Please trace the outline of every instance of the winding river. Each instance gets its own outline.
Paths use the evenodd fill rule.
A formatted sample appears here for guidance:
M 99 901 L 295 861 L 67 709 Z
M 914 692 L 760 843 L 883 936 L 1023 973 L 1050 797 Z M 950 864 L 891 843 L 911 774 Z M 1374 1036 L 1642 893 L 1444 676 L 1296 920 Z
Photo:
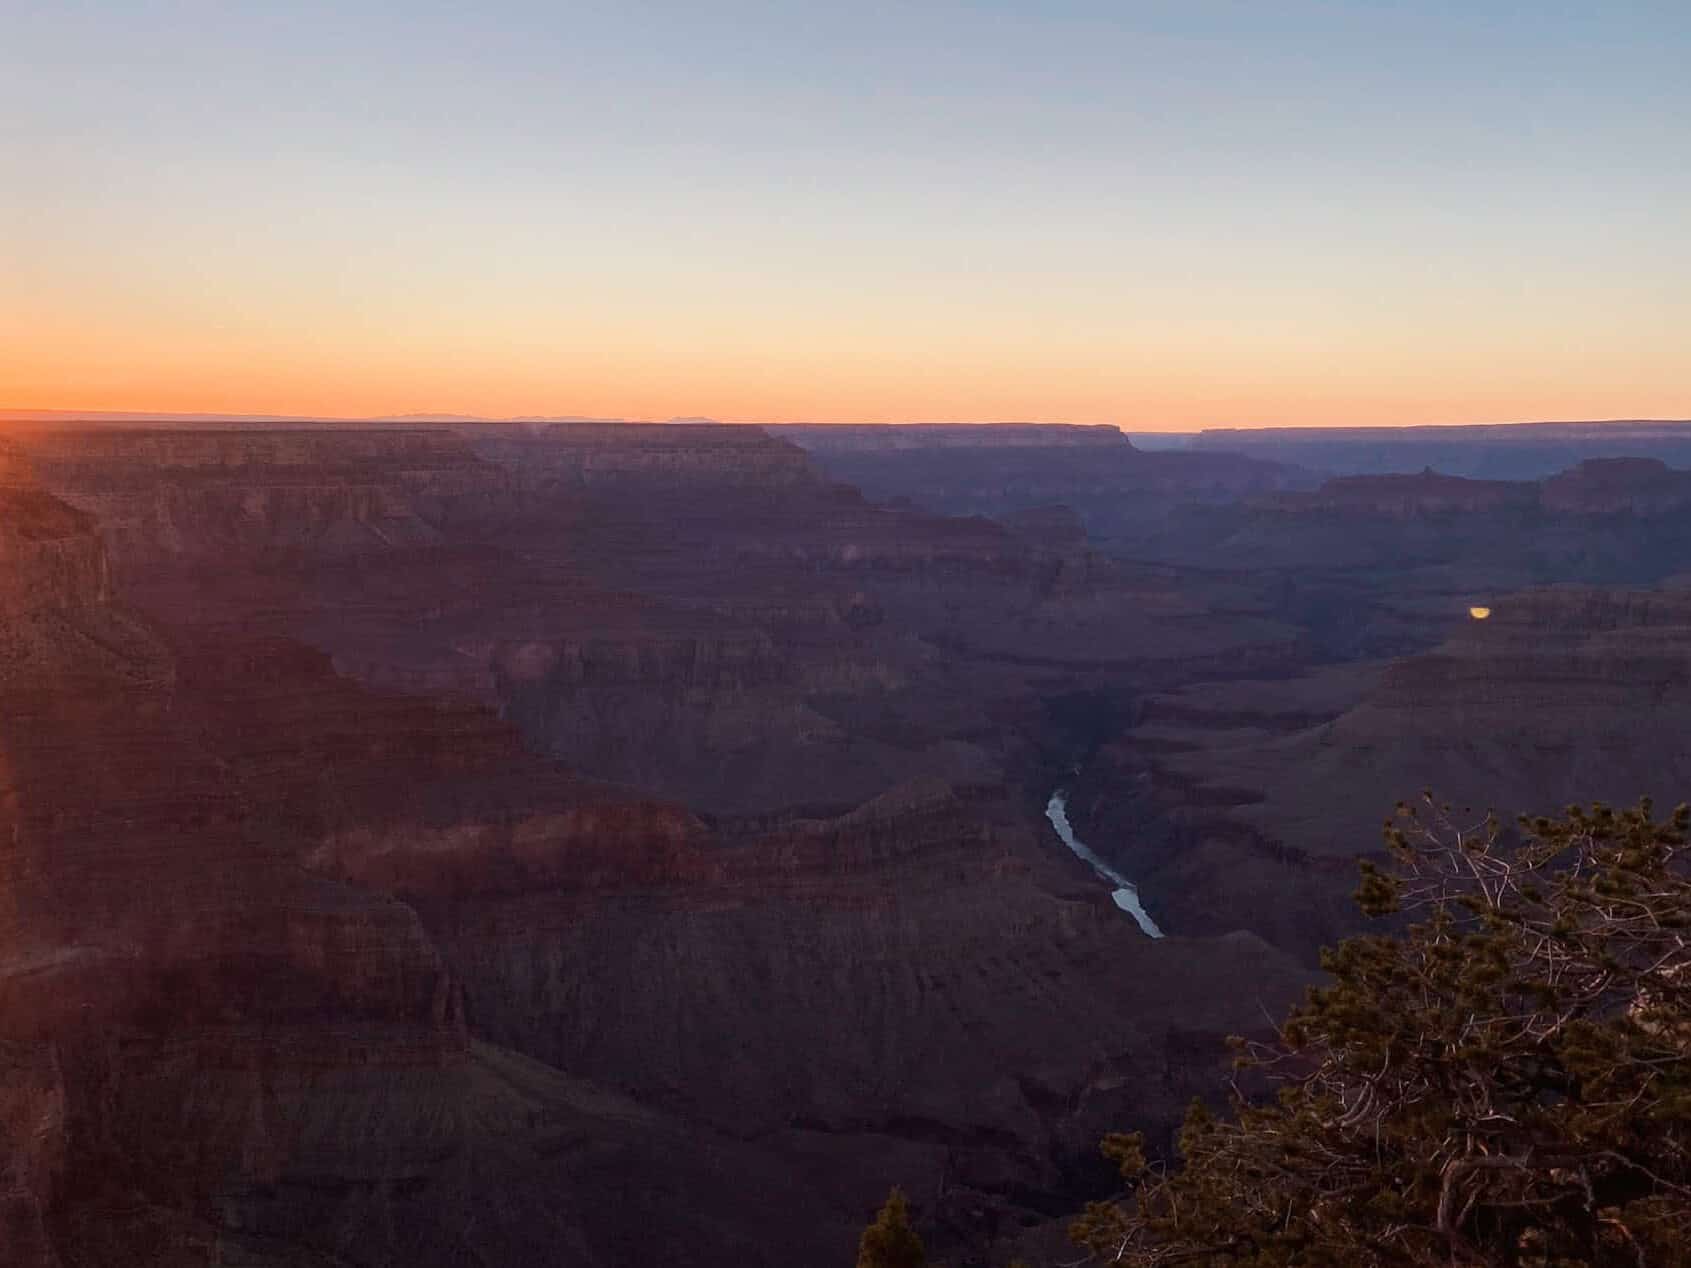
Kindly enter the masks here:
M 1145 934 L 1153 938 L 1165 936 L 1141 904 L 1136 886 L 1115 870 L 1075 836 L 1066 812 L 1066 793 L 1059 789 L 1053 792 L 1046 808 L 1046 816 L 1065 846 L 1091 867 L 1096 874 L 1114 887 L 1112 896 L 1117 906 L 1133 918 Z

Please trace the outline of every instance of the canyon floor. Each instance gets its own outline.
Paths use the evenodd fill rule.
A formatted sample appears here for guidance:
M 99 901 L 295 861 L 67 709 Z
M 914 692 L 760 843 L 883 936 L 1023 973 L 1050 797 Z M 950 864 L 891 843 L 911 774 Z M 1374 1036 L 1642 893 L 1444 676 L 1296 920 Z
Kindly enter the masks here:
M 0 445 L 0 1241 L 19 1268 L 155 1265 L 781 1265 L 843 1263 L 890 1184 L 906 1189 L 931 1248 L 952 1265 L 995 1265 L 1060 1238 L 1064 1216 L 1111 1185 L 1098 1137 L 1138 1127 L 1163 1151 L 1187 1102 L 1226 1088 L 1230 1034 L 1262 1034 L 1316 977 L 1318 949 L 1362 927 L 1347 898 L 1393 804 L 1428 787 L 1475 814 L 1541 811 L 1582 799 L 1679 801 L 1690 786 L 1691 472 L 1677 469 L 1691 426 L 1540 434 L 1443 438 L 1422 469 L 1412 435 L 1146 451 L 1111 428 L 794 428 L 568 423 L 86 425 L 14 425 Z M 1144 920 L 1113 897 L 1123 878 L 1135 888 Z M 1051 806 L 1095 861 L 1064 845 Z

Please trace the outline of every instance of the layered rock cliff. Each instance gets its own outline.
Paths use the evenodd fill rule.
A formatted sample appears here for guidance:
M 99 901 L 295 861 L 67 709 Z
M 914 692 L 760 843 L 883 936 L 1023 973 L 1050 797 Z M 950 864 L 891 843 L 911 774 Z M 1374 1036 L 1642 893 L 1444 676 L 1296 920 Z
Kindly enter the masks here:
M 1097 1133 L 1130 1119 L 1166 1133 L 1185 1100 L 1223 1077 L 1223 1036 L 1281 1008 L 1306 975 L 1253 937 L 1149 942 L 1039 820 L 1047 767 L 1066 742 L 1043 697 L 1063 685 L 1109 694 L 1139 671 L 1177 678 L 1183 654 L 1284 656 L 1296 640 L 1271 620 L 1205 636 L 1199 606 L 1169 579 L 992 524 L 886 510 L 795 471 L 791 446 L 715 439 L 706 430 L 602 458 L 614 435 L 519 437 L 513 444 L 563 447 L 555 482 L 530 481 L 519 460 L 385 438 L 192 445 L 111 437 L 80 457 L 74 437 L 37 441 L 44 471 L 68 496 L 127 520 L 119 569 L 71 569 L 59 590 L 14 565 L 20 611 L 135 633 L 74 643 L 1 681 L 0 1041 L 19 1046 L 6 1137 L 43 1141 L 5 1180 L 8 1217 L 65 1265 L 254 1261 L 289 1264 L 519 1262 L 817 1263 L 836 1254 L 892 1179 L 920 1195 L 942 1243 L 975 1248 L 1107 1177 L 1094 1159 Z M 342 487 L 450 491 L 428 541 L 393 533 L 355 550 L 314 524 L 361 524 Z M 104 552 L 91 517 L 30 488 L 54 534 L 98 564 Z M 766 480 L 722 458 L 744 446 L 769 457 Z M 555 764 L 556 755 L 641 787 L 603 785 Z M 263 530 L 223 517 L 252 498 Z
M 77 512 L 41 487 L 32 464 L 17 450 L 0 445 L 0 615 L 14 619 L 51 608 L 92 606 L 105 600 L 109 594 L 108 565 L 103 543 L 95 530 L 92 517 Z
M 166 557 L 383 552 L 426 545 L 438 541 L 442 524 L 473 509 L 483 513 L 498 505 L 506 486 L 495 469 L 477 459 L 462 439 L 442 429 L 156 429 L 43 430 L 22 438 L 45 484 L 71 503 L 97 517 L 120 563 L 145 571 Z
M 1205 654 L 1270 665 L 1298 657 L 1298 636 L 1248 596 L 1231 597 L 1235 620 L 1221 625 L 1174 577 L 1097 557 L 1074 533 L 1055 538 L 996 523 L 884 508 L 821 478 L 796 446 L 746 427 L 568 425 L 417 436 L 400 429 L 258 439 L 244 460 L 239 447 L 256 433 L 231 428 L 191 445 L 170 432 L 61 433 L 32 442 L 60 494 L 122 520 L 127 595 L 144 611 L 174 623 L 236 630 L 262 624 L 330 651 L 338 667 L 375 686 L 466 695 L 503 711 L 540 747 L 585 771 L 724 811 L 849 806 L 915 774 L 968 782 L 994 767 L 979 738 L 997 731 L 988 714 L 1038 708 L 1035 678 L 1077 666 L 1099 678 Z M 400 533 L 349 509 L 348 498 L 380 495 L 421 528 Z M 228 508 L 263 507 L 257 519 L 232 518 Z
M 517 468 L 525 481 L 547 480 L 586 487 L 664 484 L 691 491 L 717 484 L 765 490 L 817 485 L 818 477 L 800 449 L 758 428 L 703 423 L 688 425 L 574 422 L 538 425 L 519 429 L 486 429 L 470 425 L 460 431 L 479 453 Z

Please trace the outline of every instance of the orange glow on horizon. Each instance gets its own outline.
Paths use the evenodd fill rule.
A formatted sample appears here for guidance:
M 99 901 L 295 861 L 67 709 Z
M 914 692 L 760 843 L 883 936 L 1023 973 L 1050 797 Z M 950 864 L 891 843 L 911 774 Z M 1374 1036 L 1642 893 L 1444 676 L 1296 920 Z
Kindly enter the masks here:
M 203 383 L 194 386 L 135 392 L 22 393 L 0 397 L 0 422 L 84 414 L 185 415 L 189 414 L 349 420 L 436 415 L 487 419 L 573 417 L 655 421 L 692 417 L 753 426 L 808 422 L 841 424 L 1022 422 L 1060 424 L 1110 424 L 1131 432 L 1193 432 L 1208 428 L 1397 427 L 1623 419 L 1691 419 L 1691 402 L 1664 403 L 1598 394 L 1589 398 L 1520 398 L 1513 404 L 1463 406 L 1461 402 L 1439 399 L 1429 402 L 1260 402 L 1255 406 L 1213 410 L 1189 399 L 1105 403 L 1066 410 L 1057 401 L 1045 409 L 1025 400 L 1004 404 L 982 397 L 978 405 L 935 406 L 916 396 L 875 403 L 858 398 L 825 397 L 788 404 L 725 395 L 713 402 L 697 395 L 664 396 L 614 388 L 548 393 L 538 399 L 497 392 L 423 398 L 401 389 L 341 393 L 283 388 L 269 393 Z
M 751 40 L 736 6 L 359 6 L 39 6 L 7 31 L 8 124 L 0 138 L 0 409 L 349 417 L 436 414 L 857 422 L 1106 421 L 1134 431 L 1690 416 L 1691 241 L 1681 227 L 1691 182 L 1683 162 L 1685 9 L 1518 14 L 1478 23 L 1458 6 L 1323 4 L 1284 22 L 1232 5 L 1092 3 L 1010 6 L 979 22 L 948 6 L 768 6 Z
M 587 313 L 484 305 L 458 315 L 439 305 L 370 307 L 338 297 L 315 305 L 291 294 L 239 311 L 232 304 L 189 313 L 68 303 L 0 308 L 0 410 L 238 414 L 341 418 L 429 414 L 505 417 L 570 415 L 639 419 L 701 416 L 746 423 L 1016 421 L 1112 423 L 1131 431 L 1191 431 L 1208 427 L 1417 425 L 1571 419 L 1691 417 L 1691 386 L 1666 348 L 1670 333 L 1586 341 L 1578 358 L 1569 354 L 1562 331 L 1537 331 L 1483 342 L 1452 330 L 1406 342 L 1348 339 L 1326 326 L 1286 324 L 1235 314 L 1183 322 L 1087 311 L 1056 327 L 1023 328 L 999 315 L 936 314 L 918 306 L 875 323 L 868 314 L 834 313 L 791 323 L 774 338 L 769 313 L 728 311 L 713 325 L 700 310 L 653 316 L 636 307 Z
M 153 365 L 53 365 L 46 357 L 0 361 L 0 417 L 42 413 L 242 414 L 346 419 L 432 414 L 486 417 L 569 416 L 639 419 L 702 417 L 753 424 L 808 421 L 847 423 L 1024 421 L 1116 424 L 1129 431 L 1193 431 L 1209 427 L 1398 426 L 1554 420 L 1691 417 L 1691 391 L 1568 387 L 1561 390 L 1487 385 L 1466 392 L 1431 381 L 1424 390 L 1366 391 L 1349 384 L 1172 382 L 1160 375 L 1140 384 L 1060 370 L 992 374 L 988 366 L 939 379 L 900 366 L 875 370 L 849 364 L 795 375 L 799 382 L 761 382 L 731 366 L 663 368 L 649 363 L 597 368 L 563 366 L 543 376 L 529 366 L 463 368 L 431 358 L 409 368 L 377 360 L 365 368 L 338 357 L 332 365 L 242 356 L 236 364 L 162 354 Z
M 281 259 L 227 245 L 198 253 L 175 239 L 125 275 L 69 271 L 0 303 L 0 408 L 342 417 L 436 414 L 642 418 L 705 416 L 740 422 L 1107 421 L 1131 431 L 1191 431 L 1209 427 L 1402 425 L 1597 418 L 1691 418 L 1677 299 L 1633 295 L 1605 280 L 1569 286 L 1531 307 L 1509 295 L 1402 285 L 1392 305 L 1371 304 L 1333 280 L 1241 290 L 1171 275 L 1064 290 L 1029 266 L 932 279 L 884 269 L 854 290 L 846 274 L 790 279 L 776 270 L 696 275 L 633 258 L 625 275 L 609 264 L 571 290 L 562 275 L 527 285 L 500 271 L 505 257 L 464 251 L 448 269 L 420 245 L 415 255 L 324 279 L 318 258 Z

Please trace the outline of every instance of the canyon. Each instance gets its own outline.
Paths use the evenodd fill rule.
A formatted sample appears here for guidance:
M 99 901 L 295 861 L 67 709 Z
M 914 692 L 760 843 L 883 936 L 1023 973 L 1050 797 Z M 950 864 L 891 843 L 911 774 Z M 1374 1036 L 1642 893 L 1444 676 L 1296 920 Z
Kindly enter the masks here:
M 0 448 L 0 1234 L 19 1265 L 766 1264 L 841 1262 L 890 1183 L 907 1189 L 934 1248 L 954 1264 L 995 1264 L 1061 1237 L 1062 1217 L 1112 1183 L 1098 1137 L 1138 1126 L 1164 1151 L 1187 1101 L 1226 1087 L 1230 1034 L 1260 1033 L 1314 980 L 1318 948 L 1360 927 L 1347 897 L 1393 803 L 1428 786 L 1462 806 L 1533 812 L 1578 799 L 1682 796 L 1691 756 L 1676 719 L 1689 683 L 1691 476 L 1654 454 L 1596 454 L 1530 479 L 1325 471 L 1304 452 L 1146 451 L 1112 428 L 816 427 L 467 422 L 154 424 L 55 419 L 12 424 Z
M 1691 465 L 1691 423 L 1683 419 L 1618 419 L 1601 421 L 1555 421 L 1491 424 L 1358 427 L 1212 429 L 1173 441 L 1184 451 L 1233 454 L 1298 465 L 1333 475 L 1411 474 L 1430 466 L 1452 476 L 1517 480 L 1543 479 L 1591 458 L 1648 458 L 1682 467 Z

